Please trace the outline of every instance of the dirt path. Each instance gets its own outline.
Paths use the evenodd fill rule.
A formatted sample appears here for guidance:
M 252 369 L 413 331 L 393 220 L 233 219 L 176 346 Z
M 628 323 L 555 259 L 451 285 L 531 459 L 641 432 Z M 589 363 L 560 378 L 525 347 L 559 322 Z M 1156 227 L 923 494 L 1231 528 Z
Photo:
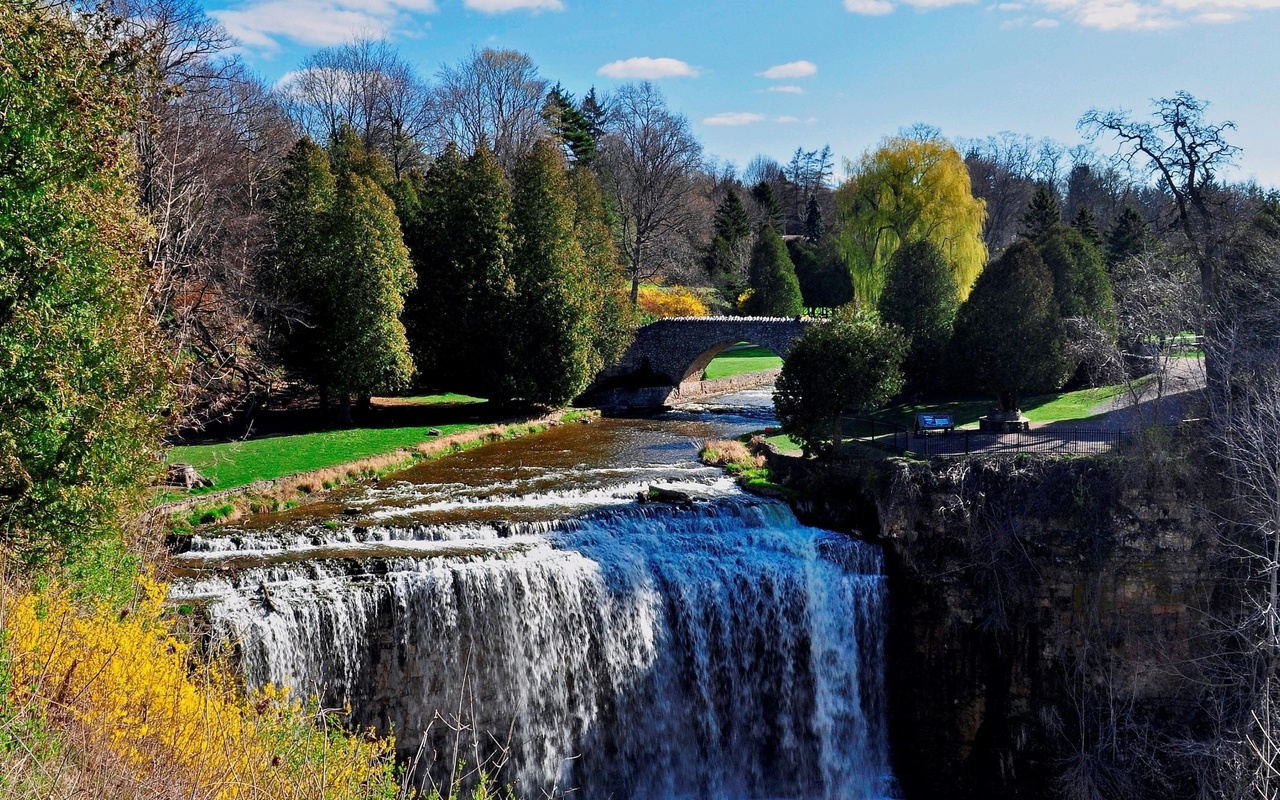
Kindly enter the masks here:
M 1132 394 L 1122 393 L 1100 404 L 1091 410 L 1091 415 L 1101 415 L 1101 419 L 1060 421 L 1050 423 L 1032 424 L 1033 429 L 1040 427 L 1080 429 L 1129 430 L 1142 425 L 1160 424 L 1175 424 L 1182 420 L 1199 415 L 1198 407 L 1202 401 L 1203 389 L 1205 385 L 1204 364 L 1202 358 L 1185 357 L 1172 360 L 1162 388 L 1153 380 L 1145 383 L 1139 393 L 1136 406 Z

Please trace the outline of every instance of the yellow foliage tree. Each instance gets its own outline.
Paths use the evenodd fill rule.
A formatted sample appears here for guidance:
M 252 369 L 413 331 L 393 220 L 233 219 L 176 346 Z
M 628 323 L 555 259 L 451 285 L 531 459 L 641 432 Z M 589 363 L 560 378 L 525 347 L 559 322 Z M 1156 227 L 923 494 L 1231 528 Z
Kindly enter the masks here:
M 963 301 L 984 265 L 988 254 L 981 235 L 985 217 L 985 202 L 972 196 L 969 172 L 959 152 L 946 140 L 936 136 L 924 138 L 896 136 L 886 138 L 875 150 L 865 153 L 857 164 L 845 163 L 849 176 L 834 194 L 840 218 L 839 243 L 851 273 L 856 295 L 861 301 L 874 306 L 883 287 L 890 259 L 902 244 L 926 239 L 937 246 L 954 274 L 959 300 Z
M 642 314 L 655 319 L 675 317 L 700 317 L 709 315 L 708 307 L 691 290 L 679 285 L 668 287 L 641 287 L 638 296 L 638 305 Z

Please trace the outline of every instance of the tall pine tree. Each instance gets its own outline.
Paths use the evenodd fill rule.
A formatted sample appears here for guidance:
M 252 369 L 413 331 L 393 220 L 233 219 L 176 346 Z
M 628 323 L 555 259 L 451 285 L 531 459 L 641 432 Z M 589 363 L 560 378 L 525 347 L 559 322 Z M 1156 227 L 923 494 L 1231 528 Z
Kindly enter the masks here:
M 746 282 L 746 261 L 750 248 L 751 228 L 749 216 L 736 190 L 730 187 L 717 208 L 713 221 L 713 236 L 704 254 L 704 265 L 712 282 L 723 289 L 731 297 L 736 297 Z
M 1028 207 L 1021 217 L 1023 237 L 1034 240 L 1047 233 L 1062 222 L 1061 208 L 1055 191 L 1047 184 L 1041 183 L 1036 188 Z
M 752 292 L 744 310 L 751 315 L 795 317 L 803 312 L 803 300 L 793 264 L 781 236 L 769 224 L 760 226 L 752 253 L 749 269 L 750 284 Z
M 902 366 L 905 377 L 917 388 L 938 389 L 945 383 L 950 341 L 953 333 L 958 305 L 955 279 L 940 250 L 930 240 L 922 240 L 899 247 L 891 260 L 884 288 L 878 301 L 880 316 L 883 322 L 901 327 L 911 344 Z
M 1109 269 L 1113 270 L 1126 259 L 1145 250 L 1149 242 L 1149 236 L 1145 219 L 1132 206 L 1126 206 L 1113 225 L 1107 235 L 1106 248 L 1106 264 Z

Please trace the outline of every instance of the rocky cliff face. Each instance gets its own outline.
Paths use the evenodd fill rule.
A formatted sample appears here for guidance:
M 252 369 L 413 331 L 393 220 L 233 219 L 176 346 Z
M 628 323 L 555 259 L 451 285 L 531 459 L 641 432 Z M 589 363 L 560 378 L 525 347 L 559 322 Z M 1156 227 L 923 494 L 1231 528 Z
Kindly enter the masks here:
M 1233 591 L 1240 565 L 1219 541 L 1210 508 L 1222 491 L 1184 460 L 1035 459 L 1024 457 L 921 462 L 891 461 L 826 465 L 775 456 L 770 467 L 801 493 L 796 512 L 808 523 L 861 532 L 884 543 L 892 619 L 889 646 L 891 738 L 897 775 L 908 798 L 1120 797 L 1195 796 L 1200 746 L 1216 724 L 1211 671 L 1224 643 L 1221 611 L 1240 604 Z

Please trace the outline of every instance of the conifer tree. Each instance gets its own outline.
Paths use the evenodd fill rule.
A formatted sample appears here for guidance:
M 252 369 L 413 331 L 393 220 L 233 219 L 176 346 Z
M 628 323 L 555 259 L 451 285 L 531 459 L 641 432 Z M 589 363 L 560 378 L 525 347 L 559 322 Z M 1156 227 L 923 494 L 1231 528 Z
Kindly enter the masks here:
M 360 174 L 369 164 L 357 139 L 337 141 L 334 154 L 326 154 L 306 138 L 292 149 L 281 175 L 273 218 L 277 244 L 273 258 L 273 282 L 293 315 L 283 335 L 283 351 L 289 364 L 320 392 L 323 403 L 336 394 L 343 402 L 343 419 L 350 419 L 350 396 L 398 389 L 406 384 L 414 369 L 401 319 L 405 295 L 416 281 L 393 202 L 372 178 Z
M 1118 217 L 1107 235 L 1106 248 L 1106 266 L 1113 270 L 1126 259 L 1143 251 L 1148 246 L 1149 236 L 1145 219 L 1131 206 L 1127 206 Z
M 783 213 L 772 186 L 766 181 L 762 180 L 751 188 L 752 197 L 766 218 L 769 225 L 777 231 L 781 231 L 783 220 Z
M 903 364 L 904 376 L 916 387 L 935 389 L 943 385 L 949 357 L 949 345 L 953 333 L 958 305 L 955 280 L 939 249 L 929 240 L 920 240 L 899 248 L 891 261 L 884 289 L 879 300 L 880 317 L 885 323 L 897 325 L 909 339 L 910 346 Z
M 511 270 L 515 287 L 513 313 L 509 321 L 513 357 L 509 362 L 504 395 L 554 406 L 572 398 L 586 386 L 597 363 L 592 345 L 591 288 L 583 251 L 575 230 L 575 207 L 562 154 L 549 140 L 543 139 L 518 161 L 512 176 L 512 222 L 515 244 Z
M 794 267 L 782 238 L 769 224 L 760 226 L 752 253 L 749 269 L 749 279 L 752 292 L 745 309 L 750 315 L 795 317 L 803 312 L 804 305 Z
M 413 288 L 416 279 L 392 201 L 373 180 L 349 171 L 337 176 L 334 206 L 328 215 L 323 237 L 327 247 L 321 262 L 323 269 L 318 294 L 320 301 L 313 308 L 320 371 L 317 378 L 343 399 L 345 419 L 350 414 L 347 405 L 352 395 L 366 396 L 377 391 L 394 391 L 407 386 L 414 370 L 404 328 L 400 320 L 405 295 Z
M 1062 223 L 1061 208 L 1055 191 L 1048 184 L 1042 183 L 1037 186 L 1028 207 L 1021 217 L 1023 237 L 1033 240 L 1045 234 Z
M 592 129 L 592 123 L 579 107 L 574 103 L 573 97 L 558 84 L 548 92 L 543 111 L 543 115 L 552 133 L 565 149 L 567 154 L 575 164 L 588 167 L 593 164 L 598 154 L 597 141 Z
M 406 225 L 406 238 L 418 275 L 418 287 L 408 298 L 405 318 L 421 383 L 428 388 L 461 391 L 484 397 L 496 397 L 501 393 L 510 356 L 509 321 L 515 288 L 511 273 L 513 238 L 510 191 L 502 168 L 492 152 L 484 147 L 465 160 L 457 148 L 451 145 L 420 180 L 418 194 L 421 212 Z
M 1025 240 L 1016 243 L 983 270 L 970 295 L 957 314 L 953 350 L 975 388 L 991 392 L 998 400 L 1001 412 L 1017 413 L 1019 399 L 1025 392 L 1050 391 L 1061 386 L 1069 371 L 1063 352 L 1064 331 L 1054 293 L 1053 278 L 1033 245 Z
M 614 363 L 631 343 L 636 323 L 635 310 L 629 301 L 627 275 L 619 262 L 607 220 L 602 194 L 593 172 L 577 167 L 570 174 L 571 188 L 575 207 L 574 228 L 585 261 L 592 350 L 587 371 L 593 375 L 605 366 Z
M 1070 226 L 1078 230 L 1095 248 L 1101 248 L 1103 243 L 1097 224 L 1096 218 L 1091 208 L 1086 205 L 1081 205 Z
M 810 196 L 806 205 L 804 235 L 809 242 L 816 244 L 821 240 L 825 232 L 825 226 L 816 197 Z
M 786 241 L 786 246 L 794 267 L 805 309 L 834 309 L 850 302 L 853 297 L 852 281 L 846 264 L 833 237 L 827 236 L 816 245 L 805 240 L 791 239 Z
M 736 191 L 731 186 L 717 208 L 713 222 L 713 235 L 704 255 L 704 265 L 712 282 L 725 289 L 730 296 L 736 297 L 745 284 L 746 260 L 750 248 L 751 226 L 746 209 Z
M 1115 320 L 1111 286 L 1100 251 L 1073 227 L 1058 225 L 1035 240 L 1036 249 L 1053 276 L 1054 293 L 1062 318 L 1086 317 L 1105 330 L 1114 330 Z

